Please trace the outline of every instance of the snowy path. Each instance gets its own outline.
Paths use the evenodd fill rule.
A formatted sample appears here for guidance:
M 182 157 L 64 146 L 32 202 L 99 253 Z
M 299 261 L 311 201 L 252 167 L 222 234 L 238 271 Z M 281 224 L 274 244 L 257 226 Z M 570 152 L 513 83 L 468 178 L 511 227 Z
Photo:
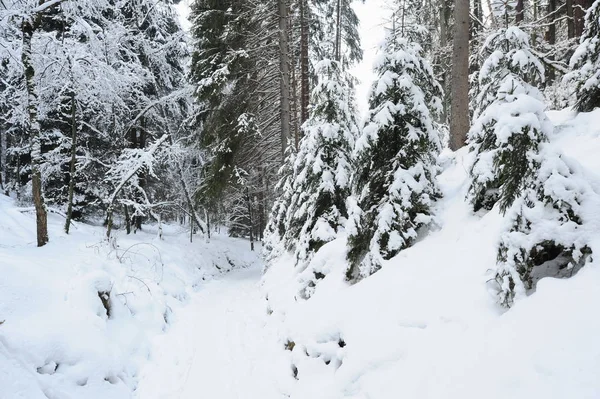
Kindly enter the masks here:
M 286 375 L 290 375 L 289 366 L 275 330 L 268 326 L 264 303 L 259 290 L 260 267 L 254 266 L 247 269 L 235 271 L 208 282 L 192 297 L 191 302 L 177 311 L 175 323 L 166 333 L 156 338 L 149 365 L 142 370 L 141 381 L 137 393 L 139 398 L 145 399 L 182 398 L 217 398 L 221 399 L 240 398 L 259 398 L 263 399 L 280 398 L 284 396 L 276 381 L 286 381 Z

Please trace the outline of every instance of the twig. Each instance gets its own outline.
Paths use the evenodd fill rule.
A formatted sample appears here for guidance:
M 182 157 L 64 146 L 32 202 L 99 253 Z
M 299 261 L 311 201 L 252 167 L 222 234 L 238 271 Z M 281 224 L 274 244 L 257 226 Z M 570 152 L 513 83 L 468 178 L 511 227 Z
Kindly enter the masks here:
M 151 290 L 150 289 L 146 283 L 142 280 L 134 276 L 132 276 L 128 275 L 127 277 L 138 280 L 140 282 L 145 286 L 151 296 L 152 296 Z

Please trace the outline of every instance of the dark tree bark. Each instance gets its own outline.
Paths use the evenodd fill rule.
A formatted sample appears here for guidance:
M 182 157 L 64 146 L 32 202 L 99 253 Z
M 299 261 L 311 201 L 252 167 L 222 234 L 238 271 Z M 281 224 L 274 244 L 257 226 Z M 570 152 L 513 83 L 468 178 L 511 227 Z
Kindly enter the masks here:
M 64 229 L 66 234 L 69 234 L 70 227 L 72 218 L 73 202 L 74 190 L 75 186 L 76 160 L 77 136 L 76 111 L 76 106 L 75 93 L 72 93 L 71 100 L 71 154 L 69 174 L 68 200 L 66 218 Z
M 336 28 L 335 47 L 334 51 L 335 53 L 334 58 L 335 56 L 335 60 L 339 62 L 341 59 L 341 24 L 342 26 L 341 19 L 341 0 L 337 0 L 336 11 Z
M 41 173 L 40 168 L 42 154 L 41 147 L 41 130 L 38 118 L 38 109 L 39 103 L 35 85 L 35 71 L 32 58 L 32 38 L 40 22 L 41 14 L 39 13 L 32 17 L 24 17 L 22 24 L 23 43 L 21 56 L 24 69 L 25 80 L 27 93 L 27 107 L 29 127 L 29 132 L 31 143 L 32 193 L 36 214 L 37 246 L 39 247 L 43 246 L 48 242 L 47 219 L 47 213 L 43 197 Z
M 571 39 L 575 37 L 575 30 L 573 8 L 573 0 L 566 0 L 565 4 L 566 8 L 567 20 L 567 24 L 568 38 Z
M 591 5 L 593 1 L 591 0 L 574 0 L 573 14 L 574 26 L 574 33 L 575 37 L 581 37 L 583 33 L 585 22 L 585 17 L 586 11 Z
M 301 107 L 300 120 L 302 125 L 308 118 L 309 96 L 310 85 L 309 87 L 309 32 L 306 0 L 300 0 L 300 25 L 301 23 L 300 60 L 301 86 Z
M 453 47 L 453 55 L 451 89 L 450 142 L 450 148 L 455 151 L 459 149 L 465 145 L 467 132 L 468 132 L 470 123 L 469 118 L 469 101 L 468 96 L 469 84 L 468 80 L 469 70 L 469 0 L 457 0 L 455 3 L 454 15 L 455 19 Z
M 290 77 L 289 36 L 288 5 L 286 0 L 278 0 L 279 22 L 279 47 L 280 69 L 280 108 L 281 130 L 281 149 L 282 163 L 285 158 L 285 151 L 290 138 Z
M 250 241 L 251 251 L 254 251 L 254 228 L 252 210 L 251 198 L 249 193 L 249 189 L 247 187 L 246 189 L 246 198 L 248 214 L 249 224 L 249 237 Z
M 552 46 L 556 43 L 556 22 L 555 24 L 556 17 L 556 13 L 555 13 L 557 5 L 555 0 L 548 0 L 547 10 L 548 20 L 548 29 L 546 32 L 546 40 L 549 45 Z M 554 68 L 550 67 L 547 70 L 547 83 L 552 83 L 555 79 L 555 72 Z M 548 57 L 551 59 L 554 57 Z
M 518 25 L 522 23 L 524 19 L 524 0 L 517 0 L 516 8 L 515 23 Z

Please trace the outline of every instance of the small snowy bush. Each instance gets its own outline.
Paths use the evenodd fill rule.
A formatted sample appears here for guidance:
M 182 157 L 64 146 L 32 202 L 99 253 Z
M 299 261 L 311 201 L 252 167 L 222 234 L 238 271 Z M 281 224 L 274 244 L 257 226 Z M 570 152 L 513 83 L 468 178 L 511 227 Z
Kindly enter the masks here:
M 431 222 L 433 201 L 440 195 L 435 182 L 437 172 L 436 157 L 440 150 L 440 132 L 433 120 L 440 110 L 441 89 L 419 46 L 404 39 L 396 39 L 379 58 L 376 65 L 379 80 L 375 83 L 370 100 L 369 120 L 357 142 L 355 152 L 357 169 L 354 184 L 358 199 L 350 201 L 351 217 L 348 226 L 348 259 L 350 264 L 346 274 L 347 280 L 354 281 L 369 276 L 380 268 L 383 260 L 395 256 L 399 251 L 412 245 L 417 236 L 417 229 Z

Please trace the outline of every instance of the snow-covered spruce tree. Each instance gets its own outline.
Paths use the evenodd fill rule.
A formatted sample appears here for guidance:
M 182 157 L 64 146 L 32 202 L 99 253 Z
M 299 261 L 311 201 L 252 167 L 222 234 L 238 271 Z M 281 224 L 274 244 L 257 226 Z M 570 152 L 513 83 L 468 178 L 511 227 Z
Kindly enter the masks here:
M 551 150 L 547 143 L 552 126 L 544 112 L 545 106 L 542 95 L 533 84 L 541 82 L 544 70 L 535 56 L 529 51 L 528 36 L 518 28 L 512 27 L 494 32 L 483 45 L 487 55 L 477 79 L 482 88 L 477 99 L 480 108 L 476 110 L 477 119 L 469 132 L 470 144 L 477 153 L 471 171 L 472 181 L 469 194 L 475 210 L 482 208 L 491 209 L 497 202 L 501 212 L 508 215 L 510 226 L 500 239 L 496 268 L 491 271 L 490 281 L 494 282 L 499 303 L 507 307 L 512 305 L 515 298 L 534 286 L 542 274 L 535 275 L 534 268 L 549 261 L 546 275 L 567 275 L 582 266 L 590 252 L 587 242 L 582 206 L 590 191 L 584 180 L 556 153 Z
M 287 147 L 286 154 L 286 158 L 283 163 L 278 172 L 279 180 L 275 188 L 275 192 L 277 196 L 273 203 L 268 222 L 265 229 L 263 248 L 264 254 L 268 263 L 282 254 L 285 250 L 283 242 L 285 231 L 286 215 L 289 204 L 293 194 L 292 188 L 293 178 L 293 167 L 295 163 L 296 153 L 292 145 Z
M 340 62 L 329 60 L 321 60 L 316 66 L 318 82 L 312 93 L 312 107 L 309 118 L 302 127 L 304 135 L 294 162 L 291 188 L 292 192 L 286 214 L 284 241 L 285 248 L 295 253 L 297 266 L 304 267 L 319 248 L 336 237 L 347 218 L 346 201 L 350 193 L 351 153 L 357 131 L 354 111 L 348 98 L 352 95 Z
M 498 251 L 498 262 L 496 268 L 491 271 L 490 280 L 496 283 L 494 287 L 498 302 L 505 307 L 510 307 L 516 299 L 525 295 L 528 290 L 534 288 L 539 279 L 546 276 L 559 277 L 570 277 L 589 261 L 591 253 L 590 239 L 596 235 L 593 224 L 586 224 L 598 210 L 588 204 L 597 195 L 582 176 L 577 165 L 566 160 L 542 142 L 540 154 L 534 155 L 533 161 L 538 167 L 534 175 L 528 177 L 524 191 L 516 200 L 507 213 L 511 223 L 509 230 L 502 235 Z M 534 269 L 544 264 L 544 268 Z
M 490 209 L 498 202 L 503 213 L 522 192 L 527 178 L 533 175 L 538 167 L 533 156 L 539 152 L 539 144 L 545 140 L 552 127 L 544 112 L 543 96 L 534 85 L 542 81 L 544 74 L 542 65 L 529 49 L 528 35 L 516 27 L 501 29 L 491 34 L 483 45 L 482 52 L 487 55 L 478 75 L 479 92 L 474 113 L 476 119 L 469 133 L 470 146 L 477 153 L 470 171 L 472 181 L 469 191 L 469 199 L 476 211 L 482 208 Z
M 574 84 L 573 88 L 576 98 L 576 102 L 575 106 L 578 111 L 585 112 L 592 110 L 600 105 L 600 0 L 596 0 L 592 6 L 588 9 L 585 19 L 585 28 L 579 45 L 572 57 L 570 63 L 571 72 L 565 76 L 565 80 Z
M 348 225 L 348 255 L 349 266 L 346 276 L 349 281 L 356 281 L 372 274 L 380 269 L 384 259 L 389 259 L 412 244 L 417 236 L 417 230 L 432 221 L 432 204 L 440 195 L 435 182 L 437 172 L 436 157 L 441 148 L 440 135 L 433 120 L 440 110 L 441 89 L 428 62 L 421 55 L 421 46 L 398 37 L 394 42 L 389 42 L 377 61 L 376 68 L 379 78 L 371 91 L 369 120 L 356 144 L 355 151 L 357 168 L 353 184 L 356 192 L 357 202 Z

